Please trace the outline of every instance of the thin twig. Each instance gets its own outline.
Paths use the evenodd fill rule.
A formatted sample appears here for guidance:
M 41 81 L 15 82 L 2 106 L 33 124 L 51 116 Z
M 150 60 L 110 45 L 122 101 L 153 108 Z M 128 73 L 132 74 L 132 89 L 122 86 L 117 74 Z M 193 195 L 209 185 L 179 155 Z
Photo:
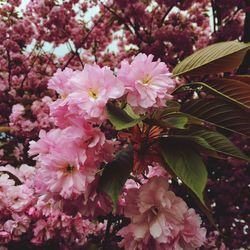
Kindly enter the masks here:
M 76 50 L 74 53 L 73 51 L 71 56 L 66 63 L 62 68 L 63 71 L 70 63 L 74 58 L 74 57 L 79 55 L 79 51 L 78 53 L 80 47 L 82 47 L 87 40 L 89 36 L 95 28 L 101 21 L 108 11 L 107 11 L 103 13 L 96 22 L 83 39 L 80 45 Z
M 23 89 L 23 87 L 24 83 L 28 76 L 28 75 L 32 69 L 36 61 L 37 60 L 42 49 L 42 46 L 44 45 L 42 45 L 37 54 L 34 60 L 26 73 L 21 83 L 21 89 Z
M 162 26 L 165 20 L 165 19 L 173 8 L 174 6 L 173 5 L 169 8 L 168 9 L 162 18 L 161 17 L 160 24 L 160 28 Z
M 132 20 L 128 20 L 123 17 L 119 16 L 116 12 L 109 7 L 102 3 L 101 3 L 103 6 L 105 8 L 119 20 L 123 23 L 126 29 L 132 34 L 136 34 L 138 38 L 142 41 L 147 43 L 147 41 L 145 41 L 138 31 L 139 31 L 134 25 L 131 21 Z M 129 23 L 130 25 L 130 26 L 128 25 Z M 131 28 L 132 26 L 133 30 Z

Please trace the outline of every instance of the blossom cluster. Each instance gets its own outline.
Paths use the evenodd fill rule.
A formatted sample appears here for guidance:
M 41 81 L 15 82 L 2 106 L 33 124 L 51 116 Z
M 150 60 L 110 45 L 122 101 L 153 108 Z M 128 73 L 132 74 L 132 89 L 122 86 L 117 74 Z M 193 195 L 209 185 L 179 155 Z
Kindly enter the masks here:
M 172 192 L 168 183 L 172 178 L 157 161 L 147 162 L 138 162 L 137 164 L 147 164 L 130 173 L 134 177 L 126 182 L 118 202 L 116 211 L 112 210 L 114 205 L 106 194 L 100 190 L 99 185 L 101 174 L 107 164 L 113 161 L 118 151 L 128 148 L 129 140 L 120 140 L 118 134 L 110 135 L 110 127 L 106 106 L 110 102 L 127 103 L 135 114 L 144 114 L 164 105 L 172 98 L 171 92 L 176 85 L 165 63 L 159 61 L 154 61 L 152 55 L 139 54 L 130 63 L 125 60 L 115 74 L 107 67 L 85 64 L 83 71 L 74 71 L 70 69 L 58 70 L 48 83 L 48 88 L 57 91 L 58 97 L 54 102 L 47 102 L 50 108 L 50 120 L 57 126 L 49 131 L 41 130 L 37 141 L 30 141 L 30 148 L 29 153 L 36 161 L 36 168 L 23 164 L 18 170 L 10 166 L 1 167 L 1 184 L 0 188 L 1 200 L 1 217 L 0 234 L 1 243 L 6 246 L 13 241 L 20 240 L 29 234 L 31 244 L 36 245 L 44 244 L 52 239 L 59 241 L 62 249 L 76 249 L 89 243 L 104 244 L 107 240 L 105 235 L 114 233 L 116 237 L 110 244 L 116 244 L 129 250 L 144 249 L 196 249 L 204 244 L 206 237 L 206 230 L 201 227 L 201 219 L 193 209 L 189 209 L 186 203 Z M 23 106 L 17 104 L 12 112 L 11 122 L 18 124 L 24 112 Z M 113 224 L 110 229 L 108 218 L 112 213 L 123 220 L 127 218 L 129 222 L 121 224 L 119 230 Z M 31 108 L 34 113 L 42 104 L 38 103 Z
M 29 140 L 37 140 L 40 129 L 50 130 L 53 125 L 53 118 L 49 116 L 49 108 L 50 98 L 55 99 L 57 95 L 54 91 L 47 90 L 47 82 L 58 68 L 64 68 L 67 64 L 70 69 L 82 69 L 83 64 L 95 62 L 101 66 L 108 65 L 112 68 L 116 68 L 124 58 L 130 58 L 140 52 L 152 54 L 168 64 L 170 68 L 175 66 L 177 62 L 197 49 L 217 41 L 240 40 L 246 41 L 247 34 L 249 7 L 247 1 L 241 0 L 215 0 L 211 7 L 211 1 L 205 0 L 170 1 L 156 0 L 141 1 L 137 0 L 110 0 L 106 1 L 98 0 L 88 0 L 84 1 L 76 0 L 59 1 L 55 0 L 40 0 L 26 1 L 27 5 L 21 0 L 1 1 L 0 8 L 1 17 L 0 22 L 0 122 L 1 126 L 0 135 L 0 165 L 10 164 L 16 168 L 25 163 L 33 166 L 35 163 L 28 154 Z M 246 190 L 249 183 L 247 164 L 244 165 L 244 171 L 238 169 L 243 163 L 234 163 L 222 168 L 215 167 L 217 163 L 207 161 L 210 179 L 208 190 L 210 199 L 216 203 L 217 208 L 213 210 L 215 218 L 223 225 L 220 229 L 228 236 L 225 242 L 230 249 L 247 248 L 249 244 L 249 240 L 242 229 L 249 228 L 247 213 L 250 203 L 241 192 L 237 192 L 231 186 L 244 186 Z M 108 138 L 117 133 L 109 129 L 110 125 L 105 123 L 105 133 L 109 132 Z M 221 213 L 221 207 L 226 204 L 228 212 Z M 3 132 L 7 126 L 12 127 L 7 133 Z M 235 207 L 240 211 L 236 220 Z M 65 54 L 58 54 L 62 47 Z M 89 10 L 96 14 L 90 17 Z M 137 112 L 142 112 L 141 108 L 137 108 Z M 205 227 L 210 230 L 208 222 Z M 224 185 L 219 188 L 218 182 Z M 225 195 L 234 192 L 233 196 Z M 12 249 L 18 249 L 23 248 L 18 246 Z M 233 181 L 230 176 L 237 177 Z M 110 48 L 115 47 L 115 52 Z

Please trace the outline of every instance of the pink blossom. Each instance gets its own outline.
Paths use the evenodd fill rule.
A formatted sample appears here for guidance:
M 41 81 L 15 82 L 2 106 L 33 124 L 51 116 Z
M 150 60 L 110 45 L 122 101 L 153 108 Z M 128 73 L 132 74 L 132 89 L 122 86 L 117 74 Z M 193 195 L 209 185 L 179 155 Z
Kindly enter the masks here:
M 168 190 L 169 186 L 166 178 L 160 177 L 153 177 L 145 184 L 138 189 L 137 188 L 129 190 L 126 197 L 125 215 L 131 219 L 131 223 L 126 227 L 119 231 L 119 235 L 123 236 L 124 238 L 120 245 L 128 249 L 143 249 L 153 242 L 155 249 L 180 249 L 177 247 L 184 243 L 186 249 L 194 249 L 201 246 L 205 240 L 205 229 L 200 228 L 200 218 L 195 214 L 193 210 L 189 210 L 185 202 L 180 198 L 175 196 L 173 192 Z
M 118 78 L 125 83 L 125 86 L 127 94 L 127 101 L 131 106 L 144 109 L 154 106 L 163 106 L 166 100 L 173 98 L 170 94 L 173 89 L 175 85 L 173 80 L 170 77 L 171 75 L 166 65 L 158 60 L 153 62 L 153 55 L 148 55 L 140 53 L 134 59 L 130 65 L 127 61 L 122 61 L 121 67 L 118 71 Z
M 69 80 L 76 72 L 69 68 L 67 68 L 63 71 L 60 69 L 59 68 L 50 80 L 49 80 L 48 84 L 48 88 L 51 89 L 55 90 L 60 95 L 62 99 L 66 98 L 68 95 L 68 94 L 72 93 L 72 89 L 73 90 L 71 82 Z
M 11 233 L 14 238 L 19 236 L 26 232 L 29 227 L 30 221 L 29 217 L 25 215 L 12 214 L 12 220 L 7 220 L 4 224 L 4 230 L 7 232 Z
M 59 152 L 54 151 L 52 155 L 49 154 L 42 157 L 42 164 L 38 171 L 36 178 L 36 185 L 43 187 L 47 190 L 51 192 L 59 194 L 65 198 L 72 198 L 76 197 L 83 192 L 86 188 L 87 184 L 93 182 L 96 169 L 83 165 L 87 157 L 84 150 L 80 150 L 72 145 L 72 147 L 62 149 L 61 147 Z
M 122 83 L 114 76 L 112 71 L 107 67 L 100 68 L 98 65 L 85 65 L 84 70 L 73 76 L 70 80 L 75 87 L 74 93 L 69 95 L 69 99 L 70 103 L 76 105 L 80 113 L 87 119 L 93 118 L 98 120 L 102 120 L 105 116 L 105 106 L 109 99 L 119 98 L 123 95 L 124 91 L 124 87 Z
M 35 205 L 35 207 L 38 211 L 40 215 L 41 214 L 47 217 L 50 216 L 55 215 L 53 216 L 58 215 L 61 213 L 62 207 L 62 201 L 60 200 L 55 200 L 52 196 L 52 194 L 47 193 L 43 194 L 42 194 L 39 196 Z M 33 211 L 34 207 L 28 211 L 31 213 L 31 214 L 36 211 Z
M 12 106 L 12 112 L 10 116 L 10 121 L 14 122 L 15 121 L 19 118 L 24 114 L 25 110 L 24 106 L 20 104 L 16 104 Z
M 202 245 L 201 244 L 201 243 L 206 241 L 206 232 L 205 228 L 200 228 L 202 222 L 200 217 L 196 214 L 194 209 L 190 208 L 192 209 L 188 209 L 184 215 L 184 222 L 183 224 L 184 226 L 180 233 L 183 240 L 182 243 L 183 243 L 182 247 L 185 249 L 192 248 L 194 249 Z
M 33 230 L 34 236 L 31 240 L 32 243 L 38 245 L 52 238 L 54 234 L 53 230 L 49 229 L 47 223 L 44 219 L 41 219 L 37 221 L 36 222 Z
M 15 181 L 11 179 L 10 179 L 8 174 L 1 174 L 0 177 L 0 193 L 4 193 L 3 194 L 7 191 L 8 188 L 13 186 L 15 185 Z
M 32 201 L 32 191 L 24 186 L 22 185 L 18 185 L 20 186 L 14 186 L 8 189 L 8 193 L 6 195 L 6 201 L 5 201 L 9 209 L 15 212 L 21 212 L 29 206 Z
M 11 233 L 4 231 L 0 231 L 0 244 L 4 244 L 8 243 L 11 239 Z M 7 250 L 9 249 L 5 248 L 2 249 L 0 245 L 0 250 Z

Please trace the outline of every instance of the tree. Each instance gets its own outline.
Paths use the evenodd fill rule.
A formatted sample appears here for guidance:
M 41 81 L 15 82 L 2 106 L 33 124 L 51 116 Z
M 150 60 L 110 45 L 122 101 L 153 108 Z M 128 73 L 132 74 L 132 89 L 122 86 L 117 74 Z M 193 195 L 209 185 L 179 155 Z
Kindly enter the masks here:
M 189 198 L 185 200 L 190 207 L 200 208 L 211 219 L 201 193 L 206 184 L 206 172 L 200 157 L 188 145 L 193 145 L 196 151 L 202 149 L 202 156 L 205 155 L 209 179 L 207 187 L 208 197 L 213 207 L 213 216 L 221 233 L 219 237 L 214 237 L 214 228 L 207 220 L 206 227 L 218 246 L 224 241 L 229 248 L 249 247 L 246 230 L 249 201 L 246 192 L 249 176 L 246 161 L 238 161 L 227 158 L 221 160 L 209 158 L 220 153 L 246 160 L 249 153 L 248 140 L 248 120 L 244 118 L 249 104 L 247 96 L 249 80 L 247 76 L 233 76 L 232 71 L 242 63 L 238 70 L 238 74 L 247 74 L 249 64 L 249 53 L 244 45 L 234 53 L 241 56 L 231 58 L 236 64 L 230 64 L 228 60 L 224 61 L 228 68 L 210 72 L 206 67 L 197 74 L 191 69 L 181 73 L 185 60 L 176 67 L 178 63 L 195 51 L 217 42 L 237 39 L 248 43 L 249 13 L 249 1 L 150 1 L 30 1 L 24 11 L 17 10 L 22 1 L 4 1 L 0 3 L 1 16 L 0 25 L 0 64 L 1 110 L 0 114 L 1 132 L 1 152 L 2 178 L 4 185 L 10 186 L 20 193 L 21 201 L 27 200 L 17 209 L 1 207 L 6 212 L 1 219 L 2 237 L 10 249 L 22 245 L 39 244 L 43 247 L 61 247 L 56 243 L 76 248 L 88 241 L 91 247 L 98 242 L 108 249 L 123 237 L 131 237 L 125 229 L 117 235 L 118 231 L 129 223 L 127 216 L 131 221 L 138 211 L 134 210 L 133 216 L 127 212 L 125 217 L 110 211 L 111 201 L 116 201 L 126 179 L 120 179 L 120 172 L 116 173 L 115 168 L 125 162 L 129 167 L 121 171 L 128 177 L 132 168 L 134 184 L 143 186 L 130 194 L 136 197 L 146 189 L 150 193 L 150 185 L 155 185 L 153 180 L 147 184 L 140 171 L 147 171 L 149 162 L 156 162 L 153 172 L 161 165 L 167 166 L 167 171 L 173 176 L 178 176 L 185 185 L 180 185 L 173 179 L 172 189 L 181 197 L 188 195 L 184 186 L 188 186 L 194 195 L 200 199 L 200 206 Z M 126 82 L 125 88 L 134 87 L 126 78 L 128 67 L 135 70 L 140 66 L 133 57 L 140 58 L 139 53 L 152 54 L 156 58 L 167 64 L 169 69 L 180 75 L 174 82 L 178 85 L 186 84 L 173 92 L 174 81 L 164 78 L 168 85 L 167 96 L 162 97 L 159 91 L 154 92 L 156 99 L 146 104 L 138 99 L 136 104 L 132 101 L 135 95 L 128 92 L 128 99 L 118 95 L 109 96 L 106 101 L 109 121 L 106 121 L 99 112 L 95 119 L 103 119 L 101 125 L 95 120 L 90 122 L 99 124 L 97 129 L 76 119 L 74 124 L 81 124 L 85 132 L 79 132 L 76 128 L 69 130 L 76 114 L 59 108 L 63 104 L 62 97 L 66 98 L 68 94 L 74 92 L 72 100 L 78 100 L 85 89 L 71 89 L 63 84 L 73 77 L 80 78 L 73 70 L 83 70 L 84 65 L 96 62 L 101 67 L 108 66 L 120 75 L 120 81 Z M 52 194 L 57 192 L 55 187 L 50 187 L 49 176 L 40 175 L 48 181 L 42 184 L 40 193 L 47 196 L 44 200 L 28 188 L 27 194 L 22 190 L 24 184 L 35 175 L 33 165 L 44 164 L 44 160 L 34 159 L 28 153 L 30 141 L 42 141 L 49 136 L 59 144 L 72 145 L 73 150 L 69 155 L 67 150 L 61 149 L 67 160 L 85 156 L 84 152 L 78 150 L 79 145 L 87 150 L 87 144 L 93 139 L 91 134 L 97 134 L 99 138 L 94 148 L 98 146 L 98 150 L 110 156 L 106 159 L 96 160 L 95 164 L 102 175 L 96 178 L 92 168 L 75 178 L 88 178 L 67 197 L 67 189 L 60 195 L 64 198 L 57 200 Z M 204 180 L 197 189 L 193 184 L 193 180 L 183 180 L 177 164 L 179 157 L 187 157 L 188 162 L 196 162 L 203 169 L 198 180 Z M 159 161 L 159 147 L 140 148 L 146 133 L 157 136 L 171 129 L 174 139 L 161 139 L 162 157 Z M 217 108 L 224 107 L 226 123 L 208 117 L 198 109 L 199 105 L 209 110 L 206 102 L 208 98 Z M 209 148 L 204 137 L 229 143 L 227 136 L 246 154 L 241 153 L 230 144 L 230 150 L 225 152 L 220 148 Z M 45 219 L 44 208 L 46 202 L 63 211 L 55 220 Z M 128 138 L 133 147 L 133 154 L 128 146 L 127 151 L 117 154 L 118 147 L 110 142 L 115 138 L 125 146 Z M 96 110 L 88 113 L 82 107 L 86 102 L 79 103 L 69 102 L 85 117 L 91 117 Z M 88 211 L 80 211 L 79 203 L 83 200 L 101 224 L 96 225 Z M 63 57 L 57 56 L 53 51 L 60 46 L 65 46 L 68 51 Z M 89 21 L 85 20 L 90 8 L 97 8 L 99 12 Z M 7 233 L 7 227 L 18 222 L 19 227 L 11 234 Z M 101 189 L 111 196 L 111 200 L 96 193 L 96 189 Z M 204 126 L 199 120 L 205 120 L 209 131 L 197 130 L 197 126 Z M 162 103 L 171 98 L 170 94 L 174 95 L 174 101 L 168 102 L 167 109 L 161 109 Z M 140 115 L 151 106 L 157 106 L 159 110 L 149 109 L 150 116 Z M 230 118 L 241 122 L 239 127 L 230 126 Z M 64 240 L 70 237 L 80 242 L 78 246 Z M 74 134 L 81 138 L 85 136 L 89 141 L 79 142 L 74 138 Z M 179 155 L 179 148 L 183 149 L 183 145 L 187 145 L 186 154 Z M 130 66 L 121 63 L 123 59 L 133 60 Z M 193 134 L 184 134 L 189 126 L 194 128 Z M 57 165 L 56 157 L 52 159 L 47 157 L 46 161 Z M 69 173 L 74 172 L 74 163 L 66 168 Z M 210 24 L 209 11 L 213 13 L 213 28 Z M 197 218 L 191 210 L 184 216 Z M 223 78 L 218 80 L 217 73 L 226 72 Z M 77 196 L 81 192 L 89 193 L 89 197 Z M 61 200 L 73 200 L 71 207 Z M 68 114 L 67 119 L 60 117 L 61 111 Z M 94 69 L 90 67 L 89 72 L 100 72 L 98 68 Z M 143 129 L 136 129 L 137 125 L 144 123 Z M 234 198 L 227 196 L 228 190 L 234 194 Z M 162 170 L 164 178 L 169 179 L 168 174 Z M 52 51 L 47 51 L 48 44 L 52 45 Z M 233 182 L 239 189 L 230 188 Z M 94 99 L 97 93 L 93 90 L 91 94 Z M 168 153 L 172 151 L 175 158 L 171 158 Z M 113 83 L 112 87 L 119 84 L 110 78 Z M 145 84 L 151 81 L 150 77 L 145 79 Z M 61 224 L 64 220 L 68 221 L 65 227 Z M 68 228 L 73 232 L 71 236 L 67 233 Z M 149 149 L 149 159 L 144 158 Z M 167 187 L 165 187 L 166 195 L 170 195 Z M 91 234 L 87 236 L 85 230 L 90 230 Z M 155 126 L 161 129 L 150 131 Z M 50 90 L 46 87 L 50 80 Z M 192 100 L 197 95 L 200 99 Z M 82 216 L 87 214 L 87 221 Z M 22 240 L 15 244 L 15 239 Z M 7 194 L 4 199 L 10 200 Z M 93 204 L 98 201 L 99 207 Z M 212 63 L 218 59 L 213 57 Z M 113 180 L 110 184 L 105 180 Z M 121 128 L 126 130 L 118 133 Z M 197 59 L 194 54 L 194 64 Z M 148 135 L 147 140 L 153 140 Z M 93 154 L 92 148 L 88 154 Z M 27 199 L 28 194 L 33 199 Z M 220 129 L 215 130 L 216 124 Z M 166 165 L 161 162 L 164 158 Z M 226 203 L 231 205 L 222 207 Z M 46 226 L 49 230 L 43 231 Z M 169 112 L 179 113 L 173 115 Z

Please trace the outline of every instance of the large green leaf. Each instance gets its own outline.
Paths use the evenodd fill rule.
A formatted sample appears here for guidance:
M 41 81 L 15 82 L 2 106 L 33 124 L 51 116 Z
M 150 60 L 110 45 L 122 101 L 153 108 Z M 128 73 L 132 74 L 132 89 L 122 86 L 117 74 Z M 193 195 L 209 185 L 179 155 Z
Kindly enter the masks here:
M 243 82 L 247 84 L 250 84 L 250 75 L 235 75 L 233 76 L 228 76 L 227 79 L 232 79 L 237 80 Z
M 213 74 L 223 72 L 230 72 L 238 67 L 241 63 L 247 51 L 250 47 L 250 43 L 242 43 L 235 41 L 229 41 L 225 42 L 222 42 L 211 45 L 196 52 L 190 56 L 186 58 L 175 67 L 173 71 L 173 75 L 200 75 Z
M 188 114 L 223 128 L 231 131 L 239 133 L 243 135 L 250 136 L 250 120 L 249 113 L 232 103 L 218 98 L 206 98 L 204 99 L 198 99 L 189 101 L 183 104 L 181 111 Z
M 180 179 L 195 195 L 200 201 L 206 207 L 204 199 L 203 194 L 207 181 L 207 171 L 202 159 L 198 153 L 191 147 L 190 148 L 190 143 L 185 142 L 177 140 L 174 138 L 163 138 L 160 143 L 161 149 L 161 154 L 165 162 L 170 169 L 170 172 Z
M 189 134 L 193 136 L 201 138 L 205 140 L 209 146 L 209 148 L 221 153 L 232 156 L 233 157 L 245 160 L 249 162 L 250 162 L 250 158 L 247 156 L 239 149 L 227 138 L 223 135 L 217 132 L 203 129 L 199 129 L 201 130 L 195 130 Z M 204 143 L 203 146 L 205 146 Z
M 219 78 L 221 79 L 214 79 L 210 80 L 209 79 L 207 83 L 199 82 L 193 82 L 182 86 L 178 88 L 174 91 L 174 94 L 177 94 L 183 91 L 196 90 L 204 90 L 221 97 L 226 99 L 239 105 L 242 107 L 249 109 L 250 107 L 250 85 L 247 84 L 243 82 L 236 80 L 224 78 Z
M 246 108 L 250 108 L 250 85 L 245 83 L 238 80 L 223 78 L 219 79 L 215 79 L 207 81 L 207 84 L 214 89 L 215 89 L 224 95 L 224 96 L 242 106 Z
M 185 116 L 171 116 L 173 117 L 169 117 L 161 121 L 162 125 L 170 128 L 185 129 L 186 129 L 186 125 L 188 124 L 188 118 Z
M 111 103 L 108 103 L 106 106 L 108 117 L 109 121 L 112 123 L 116 130 L 120 130 L 129 128 L 134 126 L 147 117 L 144 116 L 136 119 L 132 117 L 128 114 L 128 110 L 124 110 Z
M 209 155 L 213 157 L 215 157 L 222 158 L 220 157 L 216 153 L 220 153 L 244 160 L 249 162 L 250 158 L 246 155 L 239 149 L 227 138 L 223 135 L 217 132 L 209 130 L 196 128 L 191 131 L 186 131 L 180 134 L 176 135 L 171 135 L 172 137 L 177 139 L 178 140 L 188 141 L 192 142 L 197 145 L 199 150 L 203 151 L 204 148 L 208 156 Z
M 100 181 L 98 190 L 107 194 L 111 199 L 113 203 L 115 211 L 117 209 L 116 208 L 118 197 L 122 189 L 132 170 L 133 162 L 133 152 L 131 148 L 130 148 L 126 151 L 121 151 L 116 155 L 116 159 L 108 164 L 107 165 L 104 169 L 104 170 L 100 178 Z

